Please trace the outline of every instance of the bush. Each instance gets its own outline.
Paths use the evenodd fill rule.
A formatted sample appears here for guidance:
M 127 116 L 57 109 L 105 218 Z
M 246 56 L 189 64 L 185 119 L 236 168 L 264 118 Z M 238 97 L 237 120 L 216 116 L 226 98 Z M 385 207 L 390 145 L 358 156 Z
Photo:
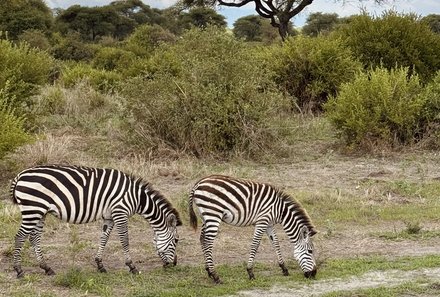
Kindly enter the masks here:
M 288 39 L 283 45 L 279 46 L 268 52 L 266 65 L 274 72 L 274 79 L 280 88 L 292 96 L 295 106 L 303 112 L 316 112 L 322 110 L 322 104 L 326 102 L 329 95 L 334 96 L 337 92 L 341 83 L 347 82 L 351 80 L 357 72 L 361 70 L 361 64 L 355 60 L 350 50 L 342 45 L 341 40 L 322 36 L 314 38 L 301 36 Z
M 143 57 L 147 57 L 151 56 L 155 49 L 160 45 L 164 43 L 171 43 L 175 41 L 176 37 L 172 33 L 158 25 L 142 25 L 137 28 L 127 39 L 124 48 L 127 50 L 132 52 L 138 56 Z
M 133 53 L 125 50 L 112 47 L 104 47 L 99 49 L 97 53 L 93 59 L 93 63 L 94 67 L 101 69 L 108 70 L 108 71 L 115 70 L 123 71 L 136 59 L 136 55 Z
M 55 35 L 55 44 L 52 49 L 52 53 L 55 58 L 62 60 L 84 61 L 90 61 L 95 54 L 95 49 L 91 46 L 85 43 L 82 40 L 79 33 L 71 33 L 64 37 L 59 35 Z
M 325 106 L 328 116 L 348 144 L 356 146 L 382 144 L 389 146 L 414 143 L 422 138 L 426 125 L 427 116 L 424 110 L 430 104 L 426 97 L 421 96 L 422 86 L 417 75 L 408 76 L 408 68 L 400 68 L 389 71 L 383 68 L 377 68 L 366 73 L 358 74 L 353 82 L 342 85 L 339 95 L 331 98 Z
M 372 17 L 366 14 L 358 16 L 352 17 L 346 25 L 341 26 L 337 33 L 361 60 L 366 69 L 382 66 L 391 69 L 397 66 L 413 68 L 423 81 L 427 81 L 434 76 L 436 71 L 440 68 L 440 35 L 434 33 L 426 23 L 419 21 L 417 16 L 410 14 L 400 14 L 391 11 L 386 13 L 381 17 Z
M 13 102 L 15 98 L 8 93 L 9 89 L 9 83 L 7 82 L 4 88 L 0 90 L 0 159 L 4 157 L 8 152 L 12 151 L 19 146 L 24 144 L 30 141 L 31 137 L 25 132 L 24 127 L 24 123 L 25 119 L 22 117 L 16 116 L 12 107 L 14 105 Z
M 53 70 L 55 65 L 52 57 L 46 53 L 39 50 L 30 48 L 27 44 L 14 45 L 10 41 L 4 40 L 0 40 L 0 89 L 5 88 L 7 82 L 9 82 L 8 91 L 11 97 L 15 98 L 10 107 L 16 110 L 17 113 L 22 114 L 30 105 L 30 97 L 38 92 L 38 87 L 48 82 L 50 75 Z
M 121 75 L 114 71 L 109 71 L 101 69 L 96 69 L 91 66 L 87 64 L 76 63 L 71 66 L 66 67 L 62 72 L 61 76 L 61 80 L 65 87 L 69 88 L 74 86 L 82 81 L 86 81 L 93 87 L 97 90 L 101 91 L 106 92 L 112 91 L 118 87 L 118 85 L 122 79 Z
M 18 36 L 18 40 L 21 42 L 26 42 L 30 47 L 39 49 L 44 51 L 48 51 L 51 47 L 50 43 L 44 32 L 37 30 L 27 30 Z
M 189 31 L 174 45 L 157 52 L 148 65 L 149 75 L 145 78 L 136 78 L 125 85 L 123 92 L 126 97 L 126 111 L 129 119 L 128 128 L 132 142 L 142 149 L 155 149 L 165 146 L 174 150 L 191 153 L 197 156 L 206 155 L 221 155 L 225 156 L 235 153 L 244 153 L 250 155 L 259 155 L 265 148 L 276 147 L 275 131 L 269 128 L 269 118 L 275 117 L 284 98 L 274 89 L 269 78 L 248 53 L 243 43 L 236 40 L 228 34 L 209 27 L 207 30 L 193 29 Z

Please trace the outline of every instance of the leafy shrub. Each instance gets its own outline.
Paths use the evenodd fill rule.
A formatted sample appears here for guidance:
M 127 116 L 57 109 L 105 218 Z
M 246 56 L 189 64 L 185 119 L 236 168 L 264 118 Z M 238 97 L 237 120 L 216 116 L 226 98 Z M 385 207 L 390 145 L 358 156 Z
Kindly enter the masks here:
M 425 87 L 420 96 L 425 104 L 423 109 L 424 127 L 424 142 L 425 146 L 429 148 L 436 149 L 440 148 L 440 71 L 438 71 L 437 74 L 431 82 Z
M 52 53 L 55 58 L 62 60 L 85 61 L 90 61 L 93 57 L 95 53 L 95 49 L 91 46 L 83 42 L 81 38 L 79 33 L 71 33 L 64 37 L 56 34 L 54 38 L 55 44 L 52 49 Z
M 328 116 L 348 144 L 357 145 L 365 145 L 381 143 L 387 145 L 408 144 L 413 143 L 421 138 L 426 124 L 426 116 L 423 109 L 427 106 L 426 97 L 421 96 L 422 86 L 417 75 L 408 76 L 408 68 L 400 68 L 389 71 L 384 68 L 377 68 L 366 73 L 358 74 L 353 82 L 342 85 L 339 95 L 331 98 L 325 106 Z
M 96 68 L 108 70 L 108 71 L 115 70 L 123 71 L 128 65 L 132 64 L 136 57 L 134 53 L 125 50 L 112 47 L 103 47 L 98 51 L 93 59 L 93 64 Z
M 149 57 L 154 51 L 158 46 L 164 43 L 171 43 L 175 41 L 176 37 L 170 32 L 162 27 L 158 25 L 142 25 L 137 28 L 126 40 L 125 49 L 134 53 L 139 56 L 144 57 Z
M 17 113 L 21 113 L 30 105 L 29 97 L 37 93 L 39 86 L 49 81 L 51 72 L 54 68 L 54 61 L 52 57 L 46 53 L 39 50 L 30 48 L 27 44 L 14 45 L 10 41 L 4 40 L 0 40 L 0 89 L 5 88 L 7 82 L 9 82 L 8 91 L 11 97 L 15 98 L 10 107 L 16 109 Z
M 191 153 L 197 156 L 204 155 L 221 155 L 226 156 L 232 153 L 243 153 L 256 156 L 265 148 L 276 146 L 275 131 L 269 128 L 269 118 L 274 118 L 284 99 L 273 87 L 269 78 L 247 52 L 243 42 L 239 42 L 227 33 L 211 28 L 205 30 L 193 29 L 187 32 L 175 45 L 164 48 L 152 58 L 147 78 L 136 78 L 126 84 L 123 93 L 126 98 L 126 110 L 128 120 L 128 131 L 132 141 L 142 149 L 156 149 L 164 146 L 173 150 Z
M 24 124 L 25 118 L 15 115 L 12 102 L 13 102 L 15 98 L 9 94 L 9 83 L 7 82 L 4 88 L 0 90 L 0 159 L 4 157 L 6 153 L 12 151 L 19 146 L 24 144 L 30 141 L 31 137 L 25 132 L 24 128 Z
M 21 42 L 26 42 L 30 47 L 39 49 L 45 51 L 50 49 L 51 47 L 49 40 L 43 32 L 39 30 L 27 30 L 18 36 L 18 40 Z
M 350 50 L 343 46 L 340 40 L 338 39 L 321 36 L 314 38 L 302 36 L 298 36 L 287 40 L 282 46 L 278 46 L 267 53 L 266 64 L 273 71 L 274 79 L 280 88 L 288 93 L 293 97 L 294 103 L 302 112 L 315 112 L 321 110 L 322 104 L 326 102 L 329 95 L 335 96 L 341 83 L 350 81 L 357 72 L 361 70 L 361 64 L 355 60 Z
M 61 80 L 67 88 L 71 87 L 82 81 L 86 81 L 93 87 L 97 90 L 101 91 L 106 92 L 114 90 L 122 79 L 121 75 L 114 71 L 109 71 L 101 69 L 97 69 L 88 64 L 77 63 L 65 68 L 62 72 L 61 76 Z
M 415 72 L 425 81 L 429 80 L 440 67 L 440 35 L 433 32 L 427 24 L 418 20 L 418 17 L 412 14 L 400 14 L 391 11 L 386 13 L 381 17 L 372 17 L 366 14 L 354 17 L 345 25 L 341 26 L 337 33 L 360 59 L 366 68 L 382 66 L 391 69 L 397 66 L 414 68 Z

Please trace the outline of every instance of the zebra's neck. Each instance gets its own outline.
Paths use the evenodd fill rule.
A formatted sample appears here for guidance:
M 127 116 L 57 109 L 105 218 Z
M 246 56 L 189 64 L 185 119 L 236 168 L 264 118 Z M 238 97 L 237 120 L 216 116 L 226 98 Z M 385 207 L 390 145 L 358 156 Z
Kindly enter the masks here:
M 295 201 L 291 198 L 286 195 L 281 198 L 280 208 L 279 212 L 280 216 L 278 220 L 282 225 L 291 242 L 293 243 L 297 241 L 299 233 L 303 226 L 306 226 L 310 231 L 314 231 L 314 227 L 308 215 L 303 207 L 299 203 Z

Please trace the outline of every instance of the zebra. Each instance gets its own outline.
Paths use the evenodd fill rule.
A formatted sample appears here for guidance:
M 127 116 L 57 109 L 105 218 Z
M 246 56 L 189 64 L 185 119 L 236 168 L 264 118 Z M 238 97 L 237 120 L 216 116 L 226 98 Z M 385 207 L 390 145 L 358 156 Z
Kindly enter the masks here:
M 217 234 L 221 220 L 228 224 L 240 227 L 254 225 L 255 229 L 250 251 L 250 255 L 247 264 L 248 275 L 251 280 L 255 278 L 253 270 L 256 253 L 263 235 L 267 234 L 275 250 L 280 268 L 286 277 L 289 273 L 282 256 L 278 239 L 274 228 L 274 224 L 281 224 L 290 241 L 294 246 L 294 256 L 307 278 L 315 277 L 317 271 L 314 254 L 314 246 L 311 239 L 317 232 L 304 208 L 296 201 L 284 192 L 268 184 L 221 175 L 211 175 L 198 181 L 190 192 L 188 207 L 189 207 L 190 225 L 197 231 L 197 219 L 193 206 L 193 202 L 197 207 L 203 222 L 201 229 L 200 240 L 205 260 L 205 268 L 209 276 L 217 283 L 222 283 L 214 267 L 212 255 L 213 242 Z
M 61 220 L 73 224 L 81 224 L 103 219 L 103 225 L 98 250 L 95 257 L 95 261 L 99 272 L 107 272 L 101 260 L 103 251 L 114 225 L 116 227 L 125 257 L 125 263 L 133 274 L 139 273 L 130 256 L 128 230 L 128 218 L 135 214 L 139 214 L 147 220 L 154 231 L 154 244 L 157 252 L 163 262 L 164 267 L 177 264 L 176 247 L 178 241 L 177 226 L 182 225 L 179 213 L 161 193 L 153 189 L 150 184 L 116 169 L 91 168 L 82 166 L 64 165 L 41 165 L 24 170 L 17 175 L 12 182 L 10 192 L 13 202 L 19 206 L 22 217 L 21 225 L 15 237 L 15 248 L 13 254 L 13 267 L 17 274 L 17 278 L 23 277 L 24 273 L 21 266 L 21 250 L 28 236 L 39 266 L 43 269 L 47 275 L 55 275 L 54 271 L 46 262 L 40 247 L 40 241 L 46 215 L 50 213 Z

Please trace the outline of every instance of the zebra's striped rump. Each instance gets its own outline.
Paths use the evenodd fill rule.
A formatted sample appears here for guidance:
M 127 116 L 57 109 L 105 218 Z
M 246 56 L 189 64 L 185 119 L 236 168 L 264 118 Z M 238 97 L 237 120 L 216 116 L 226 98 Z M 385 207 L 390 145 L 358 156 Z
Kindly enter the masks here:
M 128 232 L 128 218 L 136 213 L 148 220 L 155 233 L 155 245 L 158 253 L 165 265 L 176 262 L 177 226 L 181 225 L 180 217 L 177 211 L 161 193 L 153 189 L 151 185 L 118 170 L 64 165 L 49 165 L 30 168 L 19 173 L 13 181 L 11 187 L 11 193 L 14 203 L 18 204 L 22 215 L 22 223 L 15 239 L 14 265 L 18 278 L 24 274 L 21 268 L 21 250 L 24 242 L 28 236 L 34 249 L 39 265 L 48 273 L 53 274 L 53 270 L 46 264 L 40 249 L 40 240 L 45 217 L 49 212 L 61 220 L 74 224 L 90 223 L 99 219 L 104 220 L 99 248 L 95 259 L 99 271 L 106 272 L 102 262 L 102 253 L 114 226 L 116 227 L 124 252 L 126 264 L 134 274 L 138 272 L 132 261 L 129 253 Z
M 206 269 L 209 275 L 216 282 L 221 282 L 214 268 L 212 253 L 213 242 L 217 234 L 220 223 L 224 222 L 236 226 L 244 226 L 255 225 L 255 230 L 247 268 L 250 279 L 254 278 L 253 269 L 253 262 L 262 237 L 265 232 L 269 237 L 277 255 L 279 264 L 285 276 L 289 274 L 284 262 L 274 227 L 277 224 L 281 224 L 294 248 L 294 255 L 306 277 L 313 277 L 316 273 L 316 266 L 313 253 L 314 248 L 311 238 L 316 232 L 310 218 L 304 208 L 291 197 L 282 191 L 268 184 L 219 175 L 212 175 L 198 181 L 190 192 L 189 203 L 190 224 L 195 230 L 197 227 L 197 218 L 192 205 L 195 204 L 200 214 L 202 221 L 202 227 L 200 239 L 205 258 Z

